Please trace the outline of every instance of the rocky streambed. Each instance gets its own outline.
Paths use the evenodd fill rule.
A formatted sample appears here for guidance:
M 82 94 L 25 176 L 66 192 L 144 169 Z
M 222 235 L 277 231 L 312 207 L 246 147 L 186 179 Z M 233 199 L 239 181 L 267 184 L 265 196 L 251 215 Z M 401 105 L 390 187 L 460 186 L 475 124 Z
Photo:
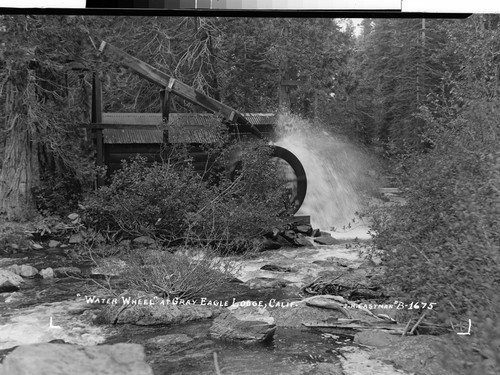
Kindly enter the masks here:
M 461 370 L 453 367 L 452 359 L 460 354 L 447 344 L 447 337 L 452 333 L 423 331 L 434 335 L 402 336 L 404 325 L 399 322 L 396 308 L 354 306 L 354 301 L 379 299 L 383 298 L 370 282 L 372 275 L 384 271 L 380 267 L 361 258 L 358 250 L 352 246 L 354 238 L 366 234 L 365 227 L 345 234 L 333 233 L 334 244 L 320 244 L 306 233 L 299 237 L 301 242 L 308 241 L 309 245 L 298 248 L 288 247 L 265 251 L 242 261 L 237 279 L 227 287 L 196 301 L 163 299 L 140 291 L 129 290 L 119 296 L 111 296 L 93 282 L 101 280 L 106 276 L 104 271 L 73 263 L 60 248 L 0 259 L 0 283 L 4 289 L 0 296 L 0 374 L 72 373 L 81 374 L 302 374 L 457 374 Z M 113 262 L 117 275 L 120 270 L 120 260 Z

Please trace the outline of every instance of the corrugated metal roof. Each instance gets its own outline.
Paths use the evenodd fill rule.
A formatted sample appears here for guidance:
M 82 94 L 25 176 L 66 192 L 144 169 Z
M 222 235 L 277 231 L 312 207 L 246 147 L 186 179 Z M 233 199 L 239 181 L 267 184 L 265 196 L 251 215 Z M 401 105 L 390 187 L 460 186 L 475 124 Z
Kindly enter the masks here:
M 102 113 L 102 123 L 115 124 L 146 125 L 158 125 L 159 130 L 145 129 L 103 129 L 104 144 L 126 144 L 163 143 L 162 115 L 158 113 Z M 221 127 L 221 121 L 214 114 L 200 113 L 170 113 L 167 126 L 169 143 L 213 143 L 219 138 Z M 243 114 L 253 125 L 275 124 L 275 114 Z

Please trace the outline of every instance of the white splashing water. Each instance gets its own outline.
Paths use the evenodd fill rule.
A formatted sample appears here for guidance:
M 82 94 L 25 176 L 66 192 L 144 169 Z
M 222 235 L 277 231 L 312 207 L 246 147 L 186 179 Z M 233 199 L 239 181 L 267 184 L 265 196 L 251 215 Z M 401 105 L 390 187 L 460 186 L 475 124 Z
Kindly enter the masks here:
M 310 215 L 312 226 L 331 231 L 332 227 L 340 228 L 352 221 L 360 207 L 360 197 L 359 193 L 367 183 L 368 172 L 370 168 L 367 156 L 362 152 L 352 145 L 330 134 L 320 125 L 314 124 L 291 114 L 283 114 L 278 117 L 278 140 L 274 143 L 294 153 L 301 162 L 306 172 L 308 185 L 306 198 L 297 215 Z

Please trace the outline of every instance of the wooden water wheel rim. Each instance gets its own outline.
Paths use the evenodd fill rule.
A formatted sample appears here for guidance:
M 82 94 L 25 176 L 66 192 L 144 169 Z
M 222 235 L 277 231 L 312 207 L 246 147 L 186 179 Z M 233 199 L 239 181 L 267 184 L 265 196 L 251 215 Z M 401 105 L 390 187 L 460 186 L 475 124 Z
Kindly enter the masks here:
M 284 160 L 293 170 L 295 174 L 296 178 L 294 181 L 297 185 L 297 190 L 296 195 L 297 196 L 293 197 L 294 204 L 293 215 L 299 210 L 305 199 L 307 190 L 307 180 L 305 170 L 302 164 L 298 158 L 294 154 L 288 150 L 279 146 L 273 145 L 272 150 L 271 157 L 275 157 Z

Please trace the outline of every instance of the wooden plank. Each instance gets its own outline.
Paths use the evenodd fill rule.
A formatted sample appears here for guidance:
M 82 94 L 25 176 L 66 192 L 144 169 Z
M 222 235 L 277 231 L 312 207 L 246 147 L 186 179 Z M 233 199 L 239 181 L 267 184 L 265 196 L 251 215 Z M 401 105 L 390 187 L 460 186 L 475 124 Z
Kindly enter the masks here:
M 119 58 L 118 62 L 132 70 L 145 79 L 163 88 L 169 88 L 171 92 L 213 113 L 220 113 L 226 119 L 246 127 L 256 136 L 263 138 L 262 134 L 242 115 L 238 112 L 230 107 L 214 99 L 157 69 L 150 65 L 130 55 L 124 51 L 104 41 L 100 45 L 100 52 L 109 51 Z

